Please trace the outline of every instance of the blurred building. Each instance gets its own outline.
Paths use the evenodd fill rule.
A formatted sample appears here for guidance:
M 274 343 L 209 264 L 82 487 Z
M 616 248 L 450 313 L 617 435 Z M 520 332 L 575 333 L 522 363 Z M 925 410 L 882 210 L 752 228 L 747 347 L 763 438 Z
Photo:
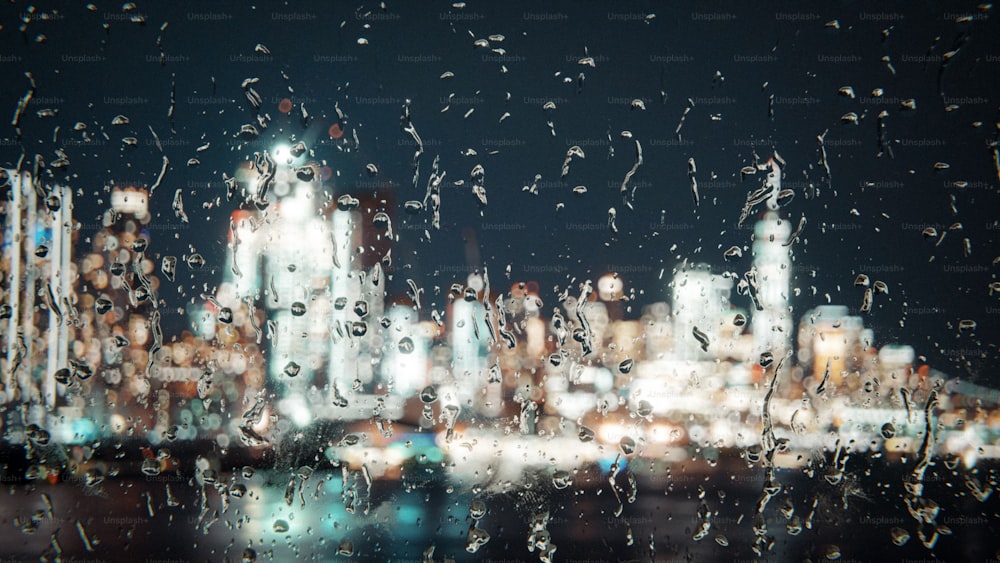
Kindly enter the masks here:
M 377 402 L 375 395 L 386 393 L 388 376 L 377 369 L 381 361 L 383 332 L 391 328 L 391 319 L 385 316 L 385 270 L 392 237 L 391 198 L 377 188 L 359 198 L 329 193 L 340 186 L 323 183 L 314 166 L 288 153 L 275 173 L 269 204 L 260 209 L 242 209 L 232 213 L 223 285 L 217 295 L 220 307 L 243 310 L 251 317 L 261 314 L 258 328 L 267 348 L 266 379 L 281 398 L 278 408 L 302 426 L 316 417 L 355 419 L 369 417 Z M 254 193 L 261 174 L 252 166 L 243 166 L 235 177 L 246 193 Z M 276 155 L 287 149 L 276 148 Z
M 753 263 L 757 278 L 757 299 L 760 308 L 752 313 L 752 330 L 754 341 L 753 353 L 757 356 L 765 352 L 771 352 L 777 363 L 791 349 L 793 325 L 793 319 L 790 307 L 791 277 L 791 248 L 785 245 L 791 233 L 791 225 L 774 211 L 768 211 L 754 226 Z
M 732 280 L 721 275 L 712 274 L 709 266 L 705 264 L 697 264 L 677 271 L 671 284 L 673 321 L 674 355 L 677 360 L 706 361 L 721 355 L 720 342 L 725 324 L 729 322 L 730 298 Z M 705 337 L 703 342 L 696 335 L 696 331 Z
M 3 390 L 0 394 L 0 402 L 29 402 L 53 409 L 66 388 L 53 378 L 57 370 L 69 366 L 71 333 L 75 332 L 76 309 L 75 280 L 77 273 L 73 257 L 73 192 L 66 186 L 46 186 L 28 173 L 0 169 L 0 182 L 8 187 L 10 195 L 2 202 L 4 219 L 2 258 L 0 265 L 2 300 L 0 307 L 0 338 L 6 351 L 3 368 Z M 30 417 L 39 419 L 40 413 L 36 412 Z

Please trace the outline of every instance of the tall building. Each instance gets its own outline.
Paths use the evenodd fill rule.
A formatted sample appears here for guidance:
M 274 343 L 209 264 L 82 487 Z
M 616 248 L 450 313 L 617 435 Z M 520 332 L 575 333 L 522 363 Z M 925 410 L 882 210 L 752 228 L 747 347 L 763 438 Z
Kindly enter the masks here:
M 6 352 L 3 380 L 2 402 L 19 401 L 43 404 L 48 411 L 54 407 L 61 387 L 54 379 L 55 371 L 68 365 L 71 325 L 68 321 L 74 310 L 72 223 L 73 193 L 67 186 L 44 186 L 29 174 L 0 169 L 0 175 L 9 182 L 10 196 L 4 203 L 3 272 L 3 327 L 0 333 Z
M 671 284 L 672 296 L 674 355 L 678 360 L 708 360 L 718 356 L 720 339 L 724 324 L 728 322 L 729 300 L 732 287 L 732 280 L 721 275 L 712 274 L 709 265 L 698 264 L 677 271 Z M 695 336 L 695 329 L 707 339 L 705 344 Z
M 756 271 L 758 310 L 752 312 L 753 352 L 755 356 L 765 352 L 771 352 L 777 362 L 791 349 L 793 323 L 792 313 L 790 308 L 791 248 L 785 245 L 791 233 L 791 225 L 774 211 L 769 211 L 754 225 L 753 264 Z
M 376 388 L 383 383 L 374 369 L 380 352 L 386 281 L 381 265 L 391 236 L 391 219 L 382 210 L 391 207 L 376 185 L 369 196 L 331 203 L 331 195 L 318 174 L 309 179 L 302 173 L 307 167 L 279 166 L 269 197 L 274 200 L 262 210 L 237 210 L 231 219 L 223 286 L 218 293 L 220 305 L 235 310 L 252 306 L 263 311 L 268 380 L 283 398 L 281 402 L 295 422 L 304 425 L 317 415 L 351 419 L 370 415 Z M 242 167 L 235 178 L 251 192 L 260 175 L 252 167 Z M 330 405 L 350 405 L 349 411 L 338 411 Z M 290 157 L 289 164 L 303 165 Z

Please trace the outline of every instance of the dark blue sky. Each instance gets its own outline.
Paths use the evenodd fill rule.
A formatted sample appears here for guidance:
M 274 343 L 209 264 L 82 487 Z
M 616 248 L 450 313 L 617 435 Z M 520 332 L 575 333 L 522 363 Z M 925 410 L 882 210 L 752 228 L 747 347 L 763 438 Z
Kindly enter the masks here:
M 151 203 L 158 228 L 150 251 L 182 254 L 190 243 L 217 263 L 224 254 L 226 218 L 237 202 L 207 212 L 202 204 L 225 194 L 220 180 L 254 152 L 291 136 L 321 139 L 315 155 L 342 173 L 336 193 L 365 193 L 364 164 L 372 162 L 396 185 L 395 203 L 422 198 L 431 163 L 438 153 L 448 180 L 442 194 L 442 227 L 430 243 L 420 240 L 428 216 L 406 216 L 397 207 L 394 293 L 402 293 L 408 276 L 430 289 L 463 280 L 471 244 L 500 288 L 503 268 L 511 264 L 512 280 L 538 280 L 547 306 L 555 305 L 557 289 L 616 269 L 639 294 L 632 317 L 646 304 L 667 298 L 671 271 L 680 260 L 708 262 L 723 272 L 723 249 L 750 244 L 750 231 L 735 228 L 746 194 L 760 185 L 760 175 L 741 181 L 739 169 L 776 150 L 786 162 L 785 185 L 797 194 L 784 210 L 794 223 L 805 214 L 808 224 L 795 248 L 798 313 L 830 299 L 857 308 L 862 300 L 852 281 L 860 271 L 887 282 L 891 292 L 868 315 L 879 343 L 910 343 L 953 373 L 968 373 L 983 381 L 997 360 L 995 342 L 1000 330 L 1000 303 L 987 286 L 996 279 L 998 184 L 990 143 L 997 140 L 1000 45 L 995 13 L 977 11 L 974 2 L 945 10 L 932 3 L 743 4 L 554 2 L 509 5 L 390 2 L 384 12 L 375 4 L 310 3 L 249 7 L 241 3 L 141 3 L 127 15 L 117 4 L 91 10 L 35 1 L 36 15 L 57 6 L 61 12 L 17 30 L 28 4 L 3 5 L 0 66 L 7 80 L 0 102 L 12 114 L 32 72 L 38 87 L 18 137 L 8 121 L 0 132 L 0 163 L 14 166 L 23 150 L 52 160 L 58 147 L 68 154 L 82 236 L 91 232 L 102 209 L 95 196 L 107 182 L 153 184 L 161 163 L 148 128 L 156 130 L 172 165 Z M 273 121 L 258 144 L 242 145 L 233 135 L 254 117 L 239 85 L 251 76 Z M 334 117 L 337 103 L 361 138 L 360 150 L 347 154 L 333 149 L 325 132 Z M 411 99 L 412 122 L 426 143 L 417 189 L 411 185 L 413 145 L 400 127 L 401 105 Z M 624 206 L 618 187 L 634 162 L 635 144 L 619 135 L 627 129 L 643 146 L 644 162 L 633 178 L 634 210 Z M 470 187 L 469 171 L 482 163 L 489 204 L 481 213 Z M 282 97 L 304 103 L 313 118 L 310 128 L 277 110 Z M 169 206 L 176 188 L 183 188 L 191 226 L 180 225 Z M 926 225 L 944 230 L 957 221 L 963 225 L 936 247 L 920 235 Z M 560 179 L 563 158 L 573 144 L 587 153 Z M 474 40 L 503 34 L 502 53 L 474 47 Z M 701 202 L 694 206 L 687 170 L 695 157 Z M 960 350 L 988 349 L 988 358 L 960 366 Z M 893 154 L 879 156 L 879 113 L 885 110 L 885 135 Z M 107 131 L 110 141 L 80 145 L 77 121 L 98 139 Z M 958 336 L 957 321 L 968 317 L 979 322 L 976 333 Z M 824 173 L 816 137 L 824 133 L 831 178 Z M 617 235 L 606 228 L 609 207 L 617 209 Z M 694 103 L 678 139 L 674 131 L 691 98 Z M 194 287 L 214 280 L 208 275 L 178 280 Z M 140 146 L 122 151 L 124 136 L 137 136 Z M 521 191 L 541 174 L 537 196 Z M 131 118 L 128 126 L 110 126 L 117 113 Z M 749 252 L 733 268 L 741 273 L 750 267 Z M 172 122 L 167 116 L 173 83 L 176 103 Z M 57 117 L 37 118 L 41 108 L 58 109 Z M 860 116 L 857 125 L 841 121 L 848 111 Z M 973 254 L 963 256 L 962 238 L 969 237 Z M 837 93 L 842 86 L 853 86 L 854 99 Z M 632 99 L 643 99 L 646 110 L 631 109 Z M 589 189 L 582 197 L 570 193 L 579 184 Z M 132 15 L 144 15 L 145 25 L 127 21 Z M 942 70 L 943 54 L 958 50 Z M 899 107 L 914 98 L 915 112 Z M 196 154 L 201 166 L 184 166 Z M 253 51 L 260 42 L 271 55 Z M 578 64 L 588 54 L 595 66 Z

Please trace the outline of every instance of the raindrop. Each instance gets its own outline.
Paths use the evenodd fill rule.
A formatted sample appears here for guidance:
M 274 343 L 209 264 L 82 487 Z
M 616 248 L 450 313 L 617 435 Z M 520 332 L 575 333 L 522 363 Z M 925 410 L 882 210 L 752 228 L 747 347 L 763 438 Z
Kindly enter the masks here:
M 976 321 L 968 319 L 960 320 L 958 325 L 959 331 L 963 332 L 972 331 L 976 329 L 977 325 Z
M 143 253 L 147 248 L 148 244 L 148 240 L 144 238 L 136 238 L 131 245 L 132 250 L 137 253 Z
M 35 251 L 35 255 L 40 258 L 44 258 L 48 255 L 49 249 L 46 245 L 39 245 Z
M 480 520 L 485 516 L 487 512 L 487 508 L 484 502 L 480 500 L 474 500 L 470 505 L 470 517 L 475 520 Z
M 413 340 L 409 337 L 404 337 L 399 340 L 398 344 L 398 348 L 401 353 L 406 354 L 411 354 L 414 350 L 414 344 Z
M 619 371 L 623 374 L 628 374 L 632 370 L 634 363 L 633 359 L 629 358 L 624 360 L 620 363 L 618 367 Z
M 904 545 L 909 541 L 910 537 L 909 533 L 905 530 L 899 527 L 893 527 L 890 532 L 890 536 L 892 541 L 895 545 L 900 547 Z
M 745 315 L 741 313 L 737 313 L 733 320 L 733 324 L 738 327 L 746 326 L 747 319 Z
M 763 352 L 760 356 L 759 362 L 760 366 L 766 369 L 768 367 L 772 364 L 774 360 L 773 353 L 769 351 Z
M 291 314 L 294 316 L 299 317 L 303 316 L 306 312 L 306 306 L 301 302 L 296 302 L 292 303 L 291 308 Z
M 296 176 L 300 181 L 305 182 L 312 182 L 315 177 L 315 169 L 310 166 L 304 166 L 296 169 Z
M 890 439 L 894 437 L 896 433 L 896 429 L 892 423 L 885 423 L 881 428 L 881 434 L 884 439 Z
M 732 246 L 724 252 L 724 258 L 727 260 L 734 260 L 738 259 L 742 257 L 742 250 L 736 245 Z
M 583 442 L 589 442 L 594 440 L 595 436 L 595 432 L 590 428 L 585 426 L 581 426 L 578 432 L 579 439 Z
M 272 527 L 275 533 L 284 533 L 288 532 L 289 528 L 290 528 L 288 522 L 282 519 L 279 519 L 274 522 Z
M 475 553 L 484 545 L 490 541 L 491 537 L 489 533 L 482 529 L 473 527 L 468 531 L 467 538 L 466 551 L 470 553 Z
M 283 372 L 286 376 L 291 377 L 295 377 L 300 374 L 301 369 L 300 365 L 293 361 L 289 361 L 284 368 Z
M 420 399 L 423 403 L 428 404 L 433 403 L 437 401 L 438 397 L 436 389 L 432 386 L 426 386 L 420 393 Z
M 360 337 L 364 336 L 367 332 L 367 324 L 363 321 L 356 321 L 351 323 L 351 334 L 356 337 Z
M 353 556 L 354 552 L 354 547 L 353 543 L 349 540 L 345 539 L 346 540 L 341 541 L 338 547 L 337 554 L 349 557 Z
M 628 436 L 625 436 L 620 439 L 619 446 L 622 452 L 626 455 L 631 455 L 635 450 L 636 445 L 634 439 Z
M 337 201 L 338 207 L 341 211 L 349 211 L 357 208 L 360 204 L 359 200 L 347 194 L 346 194 L 339 197 Z
M 102 315 L 107 313 L 113 310 L 114 306 L 112 301 L 106 297 L 99 297 L 95 302 L 95 309 L 98 314 Z
M 357 316 L 362 318 L 368 315 L 369 307 L 367 301 L 363 300 L 357 300 L 354 306 L 354 311 Z
M 160 464 L 159 460 L 152 458 L 146 458 L 143 462 L 141 468 L 142 473 L 149 476 L 154 476 L 159 475 L 160 471 Z
M 56 381 L 61 384 L 69 384 L 70 380 L 72 374 L 68 368 L 62 368 L 57 370 L 53 376 Z
M 404 203 L 404 208 L 407 213 L 413 214 L 417 214 L 422 210 L 423 206 L 420 201 L 413 200 L 409 200 Z
M 653 406 L 649 401 L 645 400 L 640 400 L 637 407 L 636 412 L 637 415 L 644 418 L 651 416 L 653 410 Z
M 161 270 L 164 275 L 169 281 L 175 281 L 176 263 L 177 260 L 175 256 L 163 256 L 161 263 Z
M 233 320 L 233 312 L 229 307 L 224 307 L 219 311 L 218 318 L 218 322 L 225 324 L 230 324 Z
M 553 473 L 552 481 L 555 488 L 560 490 L 565 489 L 572 485 L 573 481 L 572 475 L 568 472 L 564 470 L 558 470 Z
M 229 489 L 229 493 L 232 497 L 237 498 L 242 498 L 246 495 L 247 490 L 246 486 L 240 483 L 233 483 Z
M 47 207 L 50 211 L 58 211 L 61 207 L 61 201 L 57 195 L 53 194 L 45 198 L 45 203 Z
M 186 262 L 189 268 L 194 269 L 198 269 L 202 268 L 205 264 L 205 260 L 203 256 L 198 253 L 194 253 L 186 257 Z

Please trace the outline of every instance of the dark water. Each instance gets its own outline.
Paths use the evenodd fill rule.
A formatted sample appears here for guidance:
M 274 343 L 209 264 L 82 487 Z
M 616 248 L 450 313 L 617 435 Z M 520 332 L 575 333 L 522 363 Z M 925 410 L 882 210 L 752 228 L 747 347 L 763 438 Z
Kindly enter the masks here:
M 176 475 L 117 478 L 89 487 L 77 482 L 7 484 L 0 509 L 0 551 L 4 561 L 56 560 L 58 545 L 63 561 L 240 561 L 250 546 L 259 561 L 414 561 L 435 560 L 539 561 L 539 550 L 527 549 L 532 517 L 548 512 L 547 530 L 556 549 L 553 561 L 591 562 L 646 561 L 820 561 L 839 557 L 838 561 L 919 560 L 986 561 L 995 557 L 999 547 L 996 495 L 981 502 L 964 493 L 964 473 L 953 475 L 941 465 L 928 472 L 923 495 L 941 505 L 937 521 L 952 532 L 941 536 L 932 550 L 917 540 L 916 523 L 903 506 L 902 466 L 850 473 L 837 486 L 792 469 L 777 473 L 783 490 L 764 510 L 772 549 L 759 558 L 753 551 L 752 517 L 763 486 L 763 472 L 732 459 L 713 468 L 679 465 L 645 468 L 635 464 L 618 475 L 621 509 L 605 472 L 579 473 L 575 485 L 559 490 L 547 479 L 527 477 L 516 483 L 487 485 L 482 488 L 450 485 L 446 479 L 414 473 L 399 481 L 375 481 L 370 491 L 352 475 L 347 484 L 360 491 L 354 514 L 345 509 L 340 471 L 318 471 L 306 481 L 300 498 L 297 487 L 291 506 L 284 499 L 289 475 L 258 471 L 251 479 L 235 479 L 249 488 L 245 498 L 232 498 L 225 513 L 217 490 L 207 487 L 208 512 L 200 516 L 200 485 Z M 480 500 L 487 512 L 476 525 L 491 537 L 475 554 L 467 551 L 471 505 Z M 791 536 L 779 508 L 788 500 L 804 524 L 816 503 L 811 526 Z M 696 541 L 700 503 L 707 507 L 712 525 L 705 537 Z M 904 529 L 912 536 L 902 548 L 892 544 L 890 531 L 895 527 Z M 34 514 L 38 524 L 32 533 L 23 533 L 19 527 Z M 628 502 L 633 490 L 627 477 L 630 470 L 636 478 L 635 502 Z M 166 506 L 167 484 L 179 505 Z M 89 551 L 76 524 L 78 515 L 90 545 Z M 978 478 L 988 480 L 993 473 L 980 467 Z M 52 513 L 49 517 L 43 493 L 51 499 Z

